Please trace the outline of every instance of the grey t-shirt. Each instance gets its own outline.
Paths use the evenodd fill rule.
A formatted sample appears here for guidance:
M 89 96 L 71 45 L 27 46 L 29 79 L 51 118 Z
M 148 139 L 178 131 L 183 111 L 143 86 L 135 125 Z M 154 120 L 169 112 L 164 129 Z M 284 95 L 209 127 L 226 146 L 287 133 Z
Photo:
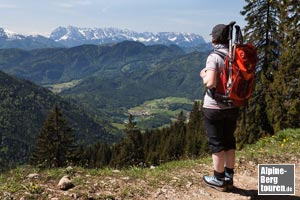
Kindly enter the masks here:
M 208 70 L 213 70 L 217 71 L 217 81 L 218 81 L 221 70 L 224 63 L 224 61 L 222 57 L 214 53 L 211 53 L 208 57 L 206 63 L 206 67 L 204 67 Z M 218 109 L 225 109 L 232 108 L 232 106 L 230 106 L 219 103 L 211 97 L 206 93 L 204 97 L 203 107 L 205 108 Z M 217 45 L 213 48 L 216 50 L 217 50 L 226 54 L 228 54 L 229 50 L 228 51 L 228 46 L 222 45 Z

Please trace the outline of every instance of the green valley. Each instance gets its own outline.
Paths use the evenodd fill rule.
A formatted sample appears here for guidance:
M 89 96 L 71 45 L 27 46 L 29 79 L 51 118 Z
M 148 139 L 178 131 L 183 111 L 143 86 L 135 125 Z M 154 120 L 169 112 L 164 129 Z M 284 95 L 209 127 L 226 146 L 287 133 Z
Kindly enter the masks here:
M 148 129 L 160 127 L 168 125 L 175 121 L 180 112 L 184 112 L 184 114 L 188 119 L 188 115 L 192 108 L 194 102 L 186 98 L 170 97 L 165 98 L 156 99 L 144 102 L 143 104 L 129 109 L 128 112 L 134 116 L 137 121 L 137 126 L 141 129 Z
M 140 105 L 130 108 L 124 114 L 124 115 L 117 120 L 121 123 L 114 122 L 112 125 L 121 130 L 124 129 L 124 125 L 127 121 L 128 116 L 129 114 L 133 115 L 137 123 L 137 127 L 142 130 L 164 127 L 169 125 L 175 121 L 180 113 L 182 111 L 188 120 L 189 113 L 192 109 L 194 102 L 188 98 L 178 97 L 168 97 L 164 98 L 156 99 L 146 101 Z

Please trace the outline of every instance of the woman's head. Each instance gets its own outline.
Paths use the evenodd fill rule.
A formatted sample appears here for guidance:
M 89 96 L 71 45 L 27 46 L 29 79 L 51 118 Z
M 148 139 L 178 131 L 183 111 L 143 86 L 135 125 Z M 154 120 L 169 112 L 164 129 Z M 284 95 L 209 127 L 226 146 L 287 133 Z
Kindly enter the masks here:
M 224 24 L 219 24 L 215 26 L 214 26 L 212 30 L 212 33 L 210 34 L 212 37 L 212 43 L 217 44 L 228 44 L 229 42 L 229 26 Z

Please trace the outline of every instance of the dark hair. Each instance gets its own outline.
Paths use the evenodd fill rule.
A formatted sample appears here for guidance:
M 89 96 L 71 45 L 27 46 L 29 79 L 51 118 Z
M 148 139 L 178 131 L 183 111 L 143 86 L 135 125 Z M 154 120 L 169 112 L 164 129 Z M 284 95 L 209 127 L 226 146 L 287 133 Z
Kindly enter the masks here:
M 221 44 L 228 44 L 229 42 L 228 38 L 229 34 L 229 26 L 224 24 L 219 24 L 213 27 L 211 35 L 212 35 L 213 41 L 214 43 Z

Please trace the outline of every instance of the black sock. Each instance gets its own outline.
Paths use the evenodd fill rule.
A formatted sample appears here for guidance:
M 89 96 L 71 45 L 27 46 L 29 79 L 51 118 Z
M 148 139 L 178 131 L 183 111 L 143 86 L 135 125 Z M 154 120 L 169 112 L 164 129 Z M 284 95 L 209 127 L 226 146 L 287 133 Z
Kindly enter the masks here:
M 233 168 L 229 168 L 225 167 L 225 172 L 229 174 L 234 174 L 234 169 Z
M 224 180 L 225 176 L 225 172 L 220 173 L 214 170 L 214 176 L 219 180 Z

